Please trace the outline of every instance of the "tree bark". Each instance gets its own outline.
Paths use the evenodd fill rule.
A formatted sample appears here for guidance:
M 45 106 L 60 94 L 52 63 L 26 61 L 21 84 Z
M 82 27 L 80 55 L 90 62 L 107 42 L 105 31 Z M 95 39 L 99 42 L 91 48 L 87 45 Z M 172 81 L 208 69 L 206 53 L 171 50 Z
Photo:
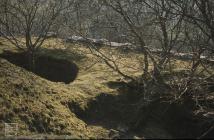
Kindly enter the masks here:
M 35 52 L 33 50 L 29 50 L 27 51 L 28 63 L 28 67 L 30 71 L 35 72 Z

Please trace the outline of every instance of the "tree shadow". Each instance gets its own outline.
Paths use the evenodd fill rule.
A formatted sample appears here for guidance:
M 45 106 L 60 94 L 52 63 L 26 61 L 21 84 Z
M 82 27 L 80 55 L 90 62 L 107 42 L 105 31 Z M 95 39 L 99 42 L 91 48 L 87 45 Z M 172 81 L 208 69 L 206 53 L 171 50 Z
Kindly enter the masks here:
M 118 94 L 101 93 L 87 103 L 87 107 L 85 109 L 81 108 L 78 103 L 70 102 L 68 104 L 69 109 L 74 113 L 75 113 L 77 117 L 81 119 L 89 125 L 94 125 L 101 126 L 108 129 L 113 129 L 119 131 L 120 138 L 133 138 L 134 135 L 140 136 L 144 136 L 147 138 L 169 138 L 169 136 L 176 138 L 196 138 L 200 136 L 206 130 L 212 125 L 206 121 L 202 121 L 203 118 L 198 116 L 198 119 L 193 113 L 195 107 L 192 100 L 185 100 L 183 104 L 166 102 L 160 98 L 154 100 L 149 102 L 142 101 L 142 91 L 140 92 L 135 89 L 128 86 L 122 82 L 116 82 L 112 81 L 107 83 L 108 86 L 118 90 Z M 213 136 L 212 132 L 207 135 L 208 137 Z M 151 129 L 149 133 L 147 129 Z M 167 132 L 164 135 L 163 132 Z
M 127 94 L 125 91 L 125 87 L 126 86 L 121 83 L 117 82 L 115 84 L 112 80 L 111 84 L 113 87 L 118 89 L 120 93 L 116 95 L 115 94 L 103 93 L 98 94 L 94 99 L 89 101 L 87 104 L 87 108 L 81 108 L 79 104 L 75 102 L 68 102 L 68 106 L 71 111 L 72 112 L 76 114 L 76 116 L 82 120 L 89 125 L 101 126 L 109 130 L 115 130 L 120 134 L 119 138 L 132 138 L 136 135 L 134 131 L 133 132 L 131 128 L 128 128 L 132 125 L 134 118 L 136 112 L 135 107 L 133 104 L 135 102 L 134 98 L 137 98 L 138 94 L 134 91 L 132 93 L 134 94 Z
M 48 53 L 41 53 L 36 55 L 35 64 L 35 69 L 33 72 L 38 75 L 48 80 L 55 82 L 63 82 L 67 84 L 75 80 L 78 74 L 79 69 L 77 65 L 71 61 L 67 60 L 69 59 L 62 58 L 58 58 L 53 56 L 54 55 L 58 55 L 53 53 L 58 50 L 54 50 L 54 51 L 50 53 L 53 55 L 44 55 Z M 16 52 L 4 51 L 0 56 L 1 57 L 18 66 L 30 71 L 29 67 L 28 58 L 26 52 Z
M 70 60 L 75 61 L 79 61 L 85 58 L 86 58 L 86 56 L 77 52 L 70 51 L 65 49 L 51 49 L 43 48 L 39 51 L 38 55 L 53 57 L 57 59 Z

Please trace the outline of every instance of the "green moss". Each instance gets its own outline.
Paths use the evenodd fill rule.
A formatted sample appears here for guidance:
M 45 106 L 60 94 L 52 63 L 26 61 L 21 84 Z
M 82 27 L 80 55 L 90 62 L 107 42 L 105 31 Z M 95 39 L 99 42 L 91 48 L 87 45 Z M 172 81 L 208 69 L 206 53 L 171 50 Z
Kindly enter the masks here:
M 45 55 L 51 57 L 55 57 L 53 58 L 60 59 L 74 61 L 80 61 L 81 59 L 86 58 L 84 55 L 80 54 L 77 52 L 72 52 L 60 49 L 46 49 L 45 48 L 41 49 L 38 53 L 38 55 Z

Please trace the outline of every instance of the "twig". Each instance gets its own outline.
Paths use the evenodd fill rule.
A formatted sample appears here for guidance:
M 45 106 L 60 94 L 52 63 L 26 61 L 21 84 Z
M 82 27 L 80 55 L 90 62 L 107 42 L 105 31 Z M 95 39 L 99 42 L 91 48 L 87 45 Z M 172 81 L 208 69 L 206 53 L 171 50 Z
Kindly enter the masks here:
M 214 124 L 206 131 L 199 137 L 196 139 L 202 139 L 203 138 L 214 129 Z M 213 121 L 212 120 L 212 122 L 213 122 Z

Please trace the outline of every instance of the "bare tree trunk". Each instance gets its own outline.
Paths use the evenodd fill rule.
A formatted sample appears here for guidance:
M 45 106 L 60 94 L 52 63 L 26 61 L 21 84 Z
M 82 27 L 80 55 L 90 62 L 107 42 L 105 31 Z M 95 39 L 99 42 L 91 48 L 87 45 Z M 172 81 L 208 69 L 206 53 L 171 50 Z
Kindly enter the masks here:
M 35 51 L 29 49 L 27 52 L 28 62 L 28 67 L 30 71 L 35 72 Z
M 146 53 L 144 53 L 144 74 L 142 74 L 146 77 L 148 77 L 149 63 L 148 58 L 148 54 Z

